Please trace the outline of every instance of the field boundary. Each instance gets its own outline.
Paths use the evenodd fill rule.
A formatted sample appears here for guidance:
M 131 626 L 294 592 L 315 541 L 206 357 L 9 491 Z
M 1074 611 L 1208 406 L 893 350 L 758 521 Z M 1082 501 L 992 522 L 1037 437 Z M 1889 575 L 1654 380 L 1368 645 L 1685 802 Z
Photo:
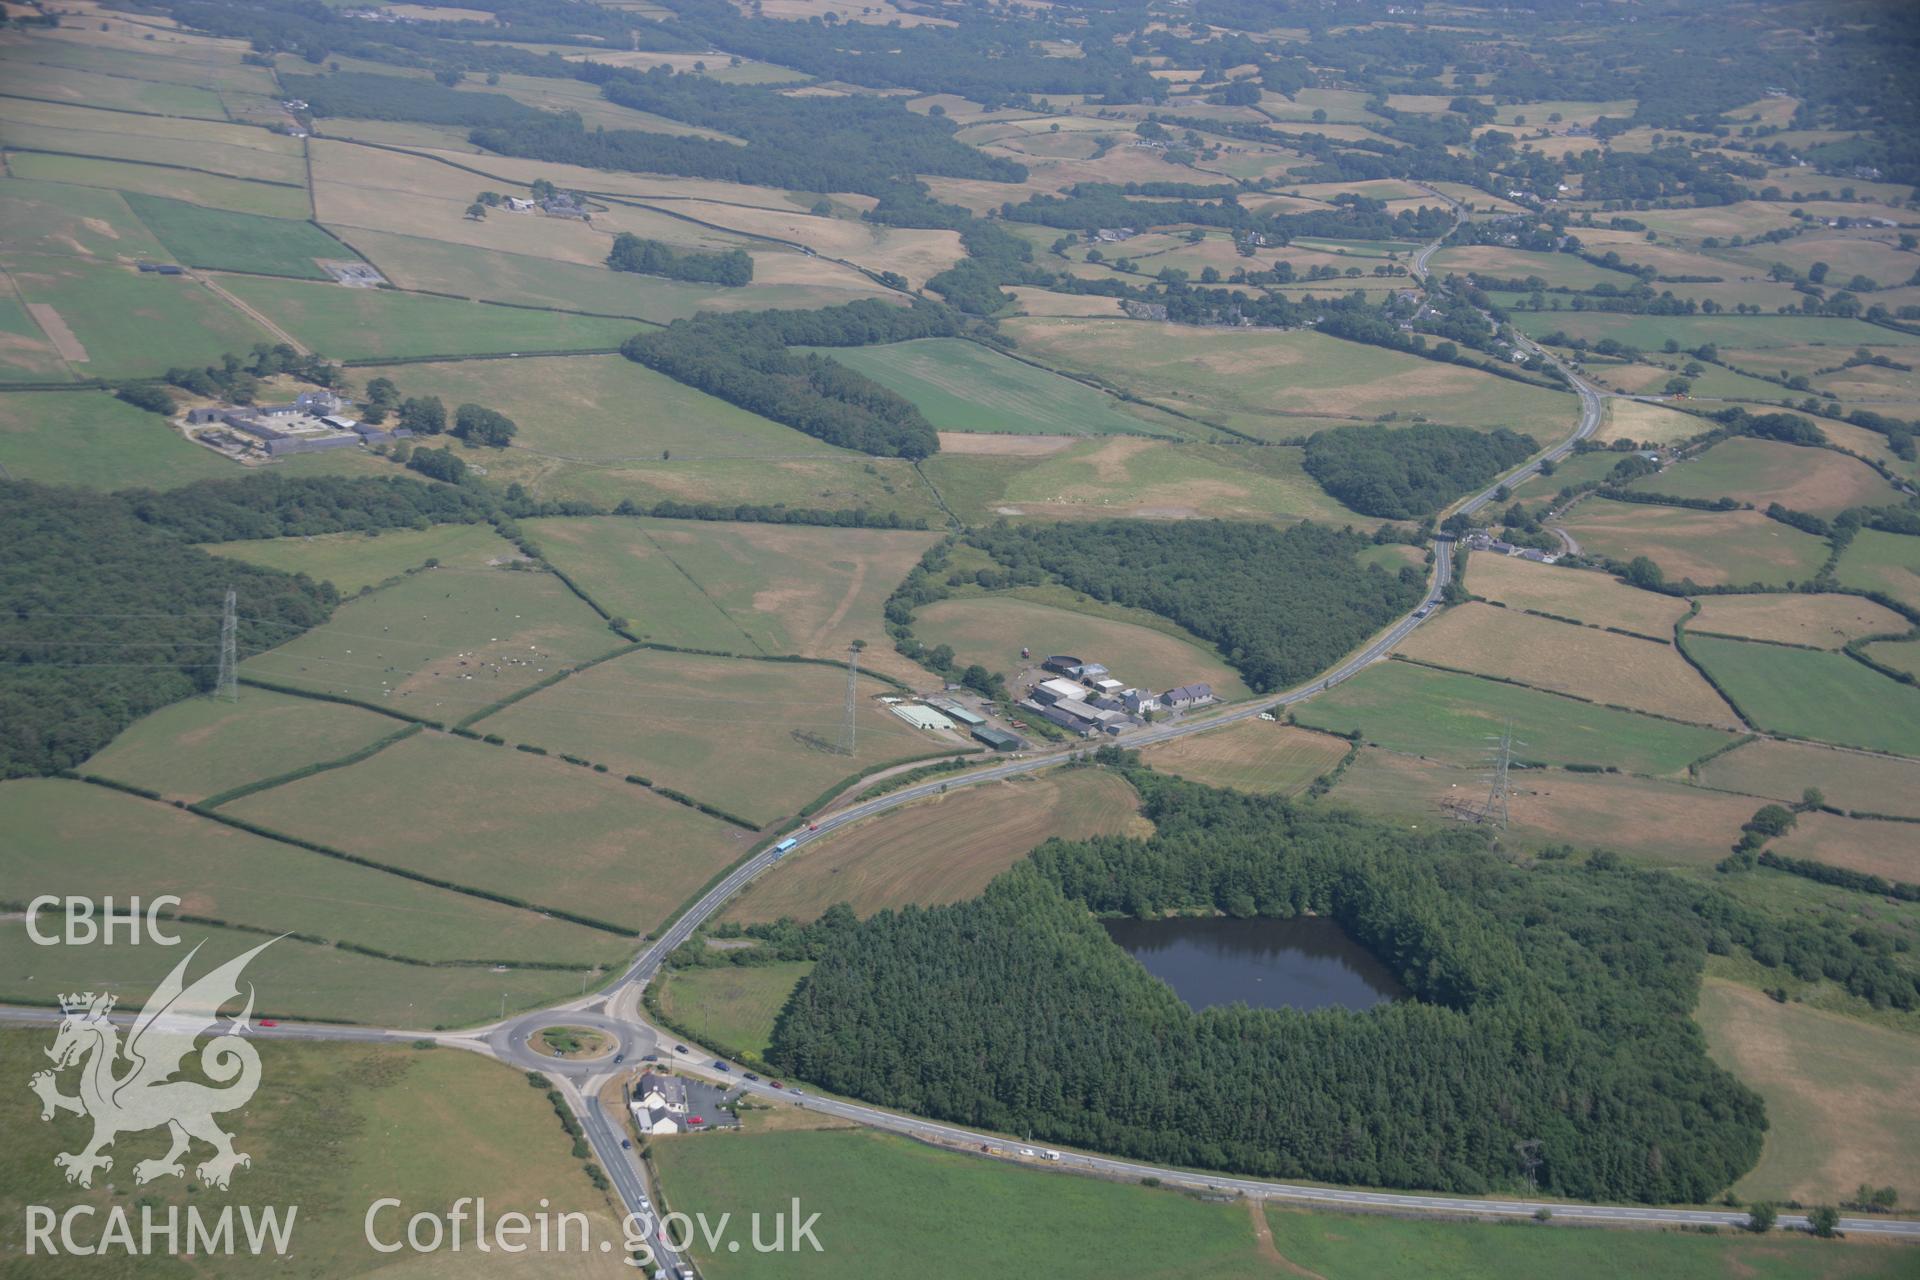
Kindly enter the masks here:
M 229 789 L 197 802 L 200 807 L 212 809 L 240 798 L 324 772 L 346 767 L 370 758 L 386 748 L 420 732 L 426 727 L 414 722 L 342 757 L 313 763 L 288 772 Z
M 1535 686 L 1515 679 L 1457 668 L 1434 662 L 1408 657 L 1396 652 L 1388 655 L 1389 660 L 1403 662 L 1413 666 L 1504 684 L 1533 692 L 1566 699 L 1623 713 L 1671 723 L 1687 727 L 1727 732 L 1725 726 L 1692 721 L 1651 711 L 1603 702 L 1576 694 Z M 1745 718 L 1741 717 L 1742 724 L 1747 725 Z
M 1685 622 L 1699 614 L 1700 608 L 1698 599 L 1689 601 L 1689 612 L 1685 617 L 1677 620 L 1674 625 L 1674 646 L 1683 658 L 1709 685 L 1734 713 L 1743 728 L 1750 732 L 1755 731 L 1756 725 L 1748 714 L 1721 684 L 1687 648 Z

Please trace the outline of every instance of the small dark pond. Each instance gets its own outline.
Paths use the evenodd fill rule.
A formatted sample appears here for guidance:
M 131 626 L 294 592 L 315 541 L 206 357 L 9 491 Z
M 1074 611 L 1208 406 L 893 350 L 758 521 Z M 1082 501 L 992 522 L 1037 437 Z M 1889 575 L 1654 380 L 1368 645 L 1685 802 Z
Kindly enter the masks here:
M 1102 921 L 1111 938 L 1157 977 L 1167 982 L 1184 1002 L 1196 1010 L 1238 1001 L 1257 1008 L 1292 1008 L 1304 1011 L 1330 1007 L 1364 1010 L 1407 994 L 1388 968 L 1349 937 L 1335 921 L 1322 917 L 1298 917 L 1290 919 L 1185 918 L 1156 920 L 1113 919 Z

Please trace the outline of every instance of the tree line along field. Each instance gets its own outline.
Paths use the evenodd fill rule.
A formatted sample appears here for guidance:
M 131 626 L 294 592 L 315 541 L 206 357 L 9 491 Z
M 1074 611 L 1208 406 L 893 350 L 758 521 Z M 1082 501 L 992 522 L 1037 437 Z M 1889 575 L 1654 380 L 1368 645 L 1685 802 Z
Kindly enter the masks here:
M 369 1245 L 364 1229 L 368 1205 L 389 1194 L 446 1206 L 465 1196 L 486 1197 L 490 1213 L 583 1212 L 595 1238 L 620 1239 L 619 1212 L 588 1180 L 542 1091 L 528 1087 L 524 1074 L 458 1050 L 394 1046 L 279 1042 L 260 1036 L 261 1082 L 251 1104 L 219 1121 L 253 1162 L 237 1176 L 231 1191 L 214 1190 L 183 1178 L 160 1178 L 140 1190 L 160 1221 L 191 1206 L 212 1217 L 231 1204 L 298 1206 L 286 1272 L 302 1275 L 357 1274 L 391 1262 Z M 21 1088 L 0 1107 L 15 1155 L 0 1178 L 0 1212 L 20 1223 L 28 1205 L 74 1203 L 74 1194 L 52 1157 L 83 1142 L 88 1129 L 84 1116 L 40 1123 L 38 1098 Z M 22 1079 L 44 1063 L 45 1031 L 25 1029 L 0 1032 L 0 1063 Z M 123 1134 L 115 1143 L 116 1173 L 167 1150 L 165 1130 Z M 196 1271 L 215 1278 L 256 1274 L 262 1262 L 243 1252 L 195 1257 Z M 569 1275 L 610 1277 L 628 1273 L 619 1256 L 572 1254 Z M 50 1276 L 85 1275 L 91 1262 L 42 1256 L 36 1269 Z M 110 1192 L 97 1190 L 79 1202 L 102 1206 Z M 271 947 L 247 972 L 256 979 L 272 953 Z M 396 1235 L 403 1236 L 408 1210 L 395 1215 Z M 272 989 L 260 978 L 263 1000 Z
M 1057 770 L 1042 775 L 973 786 L 925 799 L 807 845 L 758 879 L 722 913 L 723 921 L 744 924 L 771 922 L 786 917 L 810 922 L 835 903 L 846 902 L 861 917 L 883 909 L 961 901 L 977 895 L 991 879 L 1048 838 L 1079 839 L 1102 834 L 1143 835 L 1152 825 L 1138 815 L 1139 799 L 1125 781 L 1104 770 Z
M 1686 649 L 1756 726 L 1799 737 L 1920 756 L 1920 693 L 1840 654 L 1710 636 L 1688 636 Z

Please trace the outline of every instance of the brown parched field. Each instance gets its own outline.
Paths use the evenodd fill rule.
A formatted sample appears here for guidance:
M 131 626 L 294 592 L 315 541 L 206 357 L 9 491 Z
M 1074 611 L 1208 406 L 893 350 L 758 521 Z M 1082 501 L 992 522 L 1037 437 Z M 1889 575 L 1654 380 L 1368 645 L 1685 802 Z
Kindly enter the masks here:
M 1740 722 L 1726 703 L 1674 647 L 1471 602 L 1452 609 L 1411 635 L 1398 649 L 1403 657 L 1445 667 L 1513 680 L 1530 686 L 1715 727 L 1738 728 Z
M 1818 812 L 1800 814 L 1793 830 L 1775 840 L 1769 847 L 1785 856 L 1804 858 L 1881 877 L 1890 881 L 1920 882 L 1920 824 L 1844 817 Z
M 1510 824 L 1503 841 L 1512 847 L 1533 849 L 1564 844 L 1580 849 L 1604 848 L 1661 866 L 1710 866 L 1720 859 L 1760 802 L 1754 798 L 1625 775 L 1588 774 L 1553 770 L 1528 770 L 1514 774 L 1509 804 Z M 1330 796 L 1331 801 L 1411 824 L 1455 823 L 1447 805 L 1484 801 L 1487 785 L 1484 769 L 1452 766 L 1370 747 L 1364 749 Z
M 1340 762 L 1349 749 L 1349 742 L 1337 736 L 1297 727 L 1254 719 L 1207 733 L 1188 736 L 1146 749 L 1142 759 L 1158 771 L 1213 786 L 1228 787 L 1253 793 L 1296 795 Z
M 983 784 L 924 800 L 855 825 L 797 853 L 755 883 L 729 906 L 723 918 L 744 924 L 788 917 L 811 921 L 836 902 L 849 902 L 862 917 L 887 907 L 949 903 L 976 896 L 990 880 L 1049 837 L 1076 839 L 1101 834 L 1150 835 L 1152 825 L 1138 814 L 1138 796 L 1122 778 L 1105 770 L 1071 769 L 1030 778 Z
M 1688 632 L 1705 632 L 1790 644 L 1810 645 L 1827 649 L 1838 649 L 1854 638 L 1878 634 L 1903 634 L 1910 626 L 1900 615 L 1868 600 L 1846 595 L 1760 595 L 1703 597 L 1699 614 L 1688 623 Z
M 1567 519 L 1560 522 L 1588 553 L 1627 561 L 1641 554 L 1653 559 L 1671 581 L 1689 578 L 1702 585 L 1762 583 L 1773 584 L 1810 579 L 1826 559 L 1825 541 L 1751 511 L 1707 511 L 1587 498 L 1573 507 Z
M 1800 1004 L 1778 1004 L 1758 990 L 1711 976 L 1705 980 L 1696 1014 L 1714 1058 L 1763 1096 L 1770 1124 L 1760 1162 L 1733 1189 L 1743 1198 L 1798 1199 L 1808 1203 L 1833 1203 L 1864 1182 L 1897 1187 L 1905 1200 L 1906 1188 L 1920 1184 L 1920 1091 L 1912 1088 L 1912 1036 Z
M 1706 785 L 1790 802 L 1800 800 L 1805 788 L 1819 788 L 1828 804 L 1851 811 L 1920 818 L 1920 762 L 1810 743 L 1761 739 L 1715 758 L 1701 769 L 1700 780 Z
M 1469 557 L 1465 578 L 1469 591 L 1517 610 L 1531 609 L 1599 626 L 1616 626 L 1648 636 L 1670 638 L 1674 624 L 1688 613 L 1684 600 L 1630 587 L 1609 574 L 1548 565 L 1515 557 L 1480 552 Z

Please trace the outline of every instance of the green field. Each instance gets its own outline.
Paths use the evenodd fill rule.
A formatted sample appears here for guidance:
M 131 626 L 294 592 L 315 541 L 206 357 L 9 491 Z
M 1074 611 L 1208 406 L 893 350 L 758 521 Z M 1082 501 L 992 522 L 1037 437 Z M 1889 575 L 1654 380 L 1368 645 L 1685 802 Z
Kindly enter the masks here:
M 614 348 L 636 331 L 632 322 L 400 293 L 388 290 L 343 288 L 333 285 L 232 276 L 221 280 L 223 286 L 312 348 L 336 359 L 410 358 L 418 356 L 604 349 Z
M 799 654 L 839 658 L 854 639 L 883 649 L 885 600 L 939 535 L 929 532 L 846 529 L 804 526 L 612 517 L 530 520 L 523 525 L 548 557 L 610 612 L 627 618 L 634 633 L 651 642 L 745 654 Z
M 129 192 L 125 197 L 132 209 L 180 262 L 194 267 L 316 280 L 329 279 L 314 259 L 352 259 L 357 255 L 310 222 L 216 209 L 150 195 Z
M 1400 662 L 1385 662 L 1304 703 L 1294 712 L 1297 723 L 1338 733 L 1362 732 L 1366 740 L 1396 751 L 1417 753 L 1449 764 L 1472 765 L 1485 758 L 1488 735 L 1500 733 L 1510 721 L 1516 738 L 1526 743 L 1515 755 L 1532 761 L 1613 765 L 1627 771 L 1659 775 L 1674 773 L 1730 740 L 1726 734 L 1580 702 L 1495 681 L 1434 670 Z
M 1775 501 L 1788 508 L 1830 518 L 1853 506 L 1884 506 L 1898 501 L 1900 495 L 1868 465 L 1836 452 L 1750 438 L 1725 440 L 1660 472 L 1633 482 L 1631 488 L 1686 498 L 1715 499 L 1729 496 L 1764 509 Z
M 1494 246 L 1444 248 L 1431 259 L 1433 269 L 1440 274 L 1476 275 L 1499 280 L 1524 280 L 1537 276 L 1550 288 L 1564 287 L 1585 291 L 1602 282 L 1621 289 L 1631 288 L 1636 281 L 1631 274 L 1598 266 L 1572 254 L 1535 252 Z
M 198 205 L 284 219 L 305 219 L 311 207 L 308 195 L 303 187 L 196 172 L 191 169 L 91 157 L 10 152 L 7 168 L 16 178 L 45 180 L 188 201 Z
M 705 310 L 717 310 L 747 302 L 754 307 L 802 309 L 846 300 L 846 290 L 812 286 L 755 283 L 749 290 L 699 285 L 609 270 L 600 266 L 566 262 L 390 232 L 341 227 L 337 233 L 402 288 L 421 289 L 503 302 L 540 305 L 623 316 L 664 323 Z
M 1204 430 L 1144 407 L 1130 405 L 1063 376 L 1038 369 L 979 344 L 956 338 L 937 338 L 876 347 L 838 349 L 825 353 L 914 402 L 933 425 L 941 431 L 1083 435 L 1150 433 L 1178 438 Z
M 1071 372 L 1084 374 L 1144 398 L 1266 438 L 1288 438 L 1301 434 L 1298 417 L 1319 415 L 1368 419 L 1389 413 L 1479 428 L 1512 427 L 1544 440 L 1564 435 L 1575 419 L 1576 407 L 1565 394 L 1375 346 L 1349 342 L 1310 331 L 1237 330 L 1100 319 L 1021 318 L 1002 326 L 1018 341 L 1022 355 Z
M 268 1269 L 288 1278 L 361 1275 L 394 1267 L 394 1256 L 376 1253 L 366 1241 L 368 1207 L 382 1197 L 397 1197 L 406 1207 L 377 1219 L 378 1239 L 403 1238 L 408 1215 L 432 1205 L 437 1214 L 463 1197 L 485 1197 L 489 1216 L 510 1212 L 586 1213 L 593 1236 L 619 1242 L 618 1214 L 588 1180 L 543 1092 L 528 1087 L 524 1074 L 455 1049 L 423 1051 L 400 1045 L 300 1044 L 256 1030 L 262 1082 L 251 1103 L 218 1119 L 252 1163 L 235 1173 L 230 1191 L 213 1190 L 194 1179 L 191 1166 L 210 1151 L 196 1142 L 184 1178 L 164 1177 L 139 1188 L 138 1198 L 163 1225 L 170 1210 L 181 1210 L 181 1253 L 169 1257 L 164 1235 L 153 1245 L 163 1256 L 109 1267 L 120 1275 L 181 1274 L 214 1277 L 255 1276 Z M 20 1253 L 25 1205 L 92 1206 L 100 1216 L 79 1218 L 82 1233 L 103 1229 L 108 1208 L 128 1198 L 134 1163 L 166 1152 L 166 1131 L 125 1132 L 113 1144 L 114 1168 L 88 1192 L 68 1185 L 53 1156 L 80 1149 L 90 1129 L 83 1116 L 40 1122 L 40 1101 L 24 1087 L 9 1091 L 0 1113 L 14 1155 L 0 1181 L 0 1250 Z M 226 1206 L 273 1206 L 295 1224 L 287 1257 L 252 1257 L 239 1242 L 232 1253 L 185 1254 L 188 1205 L 215 1220 Z M 20 1081 L 45 1066 L 50 1027 L 0 1032 L 0 1066 Z M 554 1254 L 514 1274 L 616 1277 L 635 1274 L 612 1257 Z M 52 1280 L 101 1275 L 101 1257 L 36 1256 L 27 1269 Z M 451 1260 L 474 1257 L 470 1222 L 460 1252 L 414 1258 L 413 1270 L 434 1275 Z M 249 980 L 262 973 L 265 955 L 247 970 Z M 270 1003 L 272 992 L 262 978 L 261 999 Z M 138 1233 L 140 1209 L 129 1212 Z
M 81 376 L 114 378 L 157 375 L 172 366 L 206 364 L 227 352 L 243 352 L 270 335 L 194 279 L 139 273 L 131 266 L 111 265 L 80 258 L 13 254 L 0 259 L 25 302 L 52 305 L 85 349 L 89 359 L 73 363 Z
M 519 552 L 485 524 L 445 524 L 422 530 L 400 529 L 204 544 L 203 551 L 290 573 L 305 573 L 316 581 L 331 581 L 343 596 L 349 596 L 432 561 L 455 569 L 480 570 L 491 560 L 518 558 Z
M 1369 527 L 1375 522 L 1348 509 L 1329 496 L 1302 468 L 1303 450 L 1298 447 L 1180 443 L 1132 436 L 1074 441 L 1043 455 L 963 453 L 951 447 L 922 463 L 922 470 L 952 510 L 971 524 L 987 524 L 1005 515 L 1077 520 L 1131 516 L 1150 519 L 1227 518 L 1286 522 L 1307 519 Z
M 27 779 L 0 784 L 0 817 L 9 833 L 9 876 L 41 893 L 181 898 L 176 913 L 267 933 L 292 932 L 308 941 L 348 942 L 415 961 L 547 962 L 580 971 L 595 963 L 615 963 L 631 949 L 620 936 L 407 879 L 259 837 L 167 805 L 75 781 Z M 325 955 L 325 947 L 310 945 L 288 953 L 299 961 Z M 309 967 L 300 971 L 316 978 L 325 971 Z
M 1859 589 L 1882 592 L 1912 607 L 1920 608 L 1920 538 L 1861 528 L 1843 554 L 1838 565 L 1838 578 L 1845 585 Z
M 813 967 L 811 960 L 757 965 L 723 965 L 670 971 L 660 993 L 661 1006 L 685 1032 L 696 1036 L 709 1047 L 722 1046 L 732 1056 L 745 1054 L 764 1061 L 776 1019 L 797 984 Z
M 821 1253 L 694 1252 L 703 1274 L 722 1280 L 913 1274 L 935 1280 L 978 1273 L 981 1255 L 1017 1257 L 1021 1274 L 1100 1280 L 1123 1275 L 1245 1280 L 1281 1275 L 1353 1280 L 1419 1276 L 1448 1280 L 1520 1280 L 1533 1277 L 1675 1277 L 1685 1280 L 1837 1280 L 1902 1275 L 1912 1259 L 1905 1247 L 1818 1241 L 1794 1236 L 1704 1235 L 1328 1213 L 1207 1201 L 1172 1191 L 1023 1168 L 860 1130 L 762 1132 L 724 1141 L 678 1138 L 652 1144 L 665 1195 L 679 1211 L 770 1215 L 798 1192 L 804 1214 L 818 1211 Z
M 142 486 L 166 489 L 200 479 L 235 476 L 238 468 L 216 454 L 185 439 L 166 419 L 124 403 L 105 391 L 17 392 L 0 397 L 0 464 L 12 478 L 106 490 Z
M 424 718 L 450 722 L 471 715 L 567 666 L 609 652 L 623 642 L 556 577 L 548 573 L 445 565 L 343 605 L 329 622 L 242 663 L 242 676 L 371 702 Z
M 700 458 L 749 459 L 756 455 L 816 455 L 848 460 L 858 457 L 675 381 L 619 355 L 593 355 L 522 361 L 505 360 L 421 363 L 387 371 L 406 396 L 437 395 L 450 406 L 465 402 L 481 403 L 507 414 L 521 428 L 511 455 L 482 454 L 490 473 L 516 474 L 523 468 L 553 468 L 566 465 L 645 465 L 664 472 L 676 460 L 682 468 Z
M 1920 641 L 1905 640 L 1903 641 L 1879 642 L 1866 646 L 1866 653 L 1877 662 L 1896 670 L 1903 671 L 1920 679 Z
M 1545 1275 L 1569 1278 L 1636 1277 L 1690 1280 L 1857 1280 L 1905 1275 L 1912 1261 L 1906 1246 L 1873 1244 L 1840 1245 L 1782 1232 L 1762 1239 L 1728 1232 L 1712 1237 L 1674 1232 L 1546 1227 L 1526 1222 L 1480 1223 L 1374 1216 L 1342 1216 L 1308 1212 L 1275 1205 L 1264 1211 L 1276 1250 L 1299 1271 L 1329 1280 L 1371 1280 L 1375 1277 L 1419 1276 L 1429 1280 L 1518 1280 Z
M 1706 636 L 1689 636 L 1686 647 L 1753 724 L 1772 731 L 1841 744 L 1920 756 L 1920 689 L 1894 681 L 1841 654 Z
M 638 932 L 654 927 L 721 868 L 746 851 L 751 835 L 632 784 L 552 759 L 436 734 L 422 734 L 401 742 L 363 763 L 313 776 L 234 801 L 221 812 L 390 865 L 550 908 L 558 908 Z M 418 809 L 418 821 L 395 820 Z
M 903 758 L 970 747 L 972 743 L 914 729 L 873 699 L 888 690 L 875 681 L 859 685 L 856 752 L 849 757 L 837 749 L 844 720 L 845 669 L 839 664 L 774 662 L 641 650 L 598 665 L 476 722 L 474 729 L 606 764 L 616 776 L 632 773 L 758 823 L 794 813 L 831 786 L 867 767 Z
M 1212 646 L 1149 614 L 1153 626 L 1002 595 L 941 600 L 917 611 L 914 633 L 926 646 L 950 645 L 960 666 L 977 663 L 1014 679 L 1022 669 L 1021 647 L 1030 648 L 1035 662 L 1050 653 L 1076 654 L 1109 667 L 1115 679 L 1156 691 L 1192 682 L 1209 682 L 1219 698 L 1231 700 L 1249 696 L 1246 686 Z
M 174 703 L 140 719 L 87 761 L 84 771 L 157 791 L 171 800 L 201 801 L 232 788 L 275 777 L 315 763 L 341 758 L 405 728 L 401 722 L 353 707 L 250 688 L 235 703 L 202 695 Z
M 1821 343 L 1850 350 L 1860 344 L 1886 344 L 1893 335 L 1889 330 L 1857 320 L 1826 317 L 1786 316 L 1657 316 L 1596 312 L 1523 312 L 1514 312 L 1511 323 L 1531 338 L 1558 331 L 1595 342 L 1607 337 L 1642 350 L 1659 350 L 1668 338 L 1689 350 L 1706 343 L 1739 350 Z
M 1670 581 L 1692 580 L 1703 585 L 1782 585 L 1811 579 L 1824 562 L 1828 550 L 1824 540 L 1749 510 L 1709 511 L 1587 497 L 1571 508 L 1563 523 L 1587 554 L 1627 561 L 1644 554 L 1652 559 Z
M 9 252 L 91 257 L 111 261 L 117 258 L 171 260 L 156 238 L 135 215 L 119 192 L 94 187 L 13 176 L 0 178 L 0 223 L 6 226 Z M 8 169 L 18 174 L 18 164 L 49 157 L 9 156 Z
M 864 1130 L 764 1132 L 717 1142 L 695 1138 L 656 1141 L 651 1149 L 668 1203 L 681 1212 L 768 1216 L 798 1193 L 806 1213 L 822 1214 L 816 1233 L 824 1251 L 761 1255 L 694 1250 L 701 1272 L 714 1280 L 911 1275 L 932 1279 L 979 1274 L 982 1255 L 1014 1256 L 1023 1275 L 1104 1280 L 1127 1275 L 1249 1279 L 1273 1274 L 1273 1265 L 1260 1259 L 1244 1205 L 1209 1204 L 1172 1192 L 1013 1167 Z
M 0 295 L 0 381 L 39 382 L 66 381 L 72 377 L 71 371 L 22 304 L 13 297 L 8 286 L 7 292 Z
M 176 84 L 39 65 L 25 56 L 26 50 L 13 46 L 0 53 L 0 74 L 4 74 L 10 94 L 26 98 L 63 99 L 98 107 L 132 112 L 194 117 L 225 122 L 227 115 L 216 90 L 188 84 Z

